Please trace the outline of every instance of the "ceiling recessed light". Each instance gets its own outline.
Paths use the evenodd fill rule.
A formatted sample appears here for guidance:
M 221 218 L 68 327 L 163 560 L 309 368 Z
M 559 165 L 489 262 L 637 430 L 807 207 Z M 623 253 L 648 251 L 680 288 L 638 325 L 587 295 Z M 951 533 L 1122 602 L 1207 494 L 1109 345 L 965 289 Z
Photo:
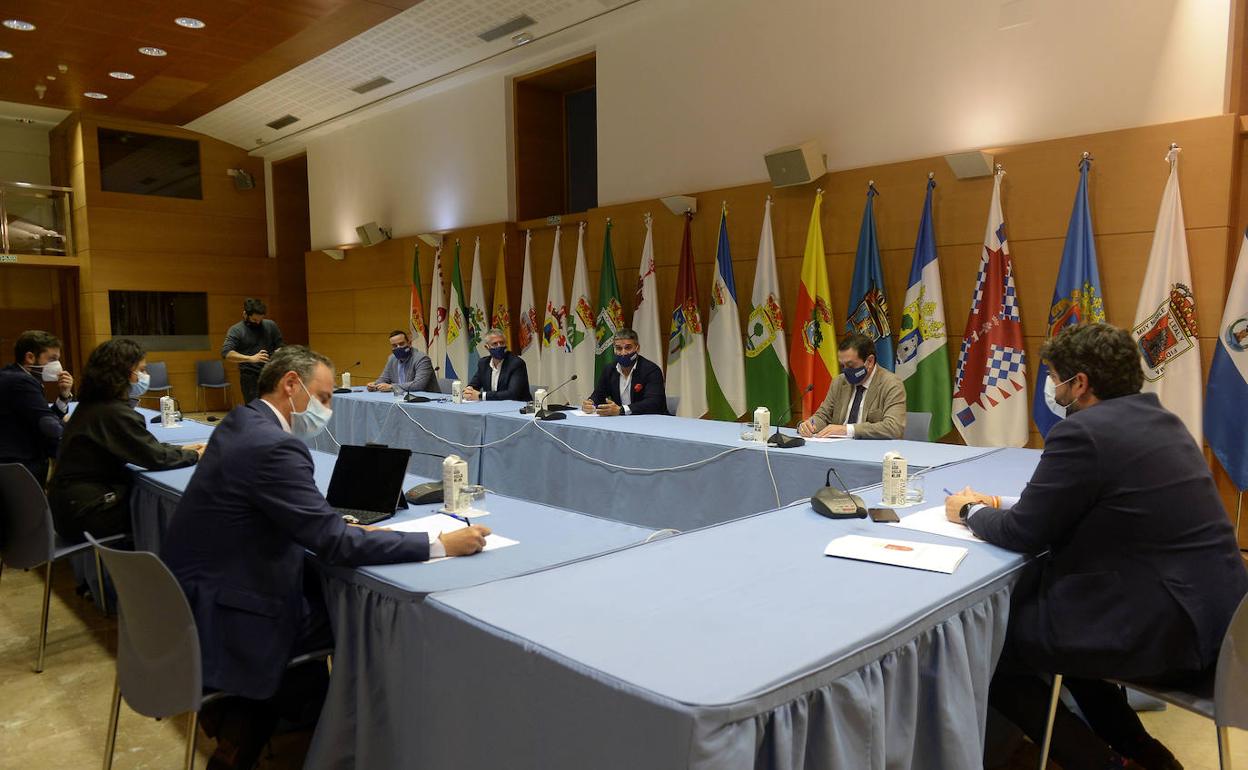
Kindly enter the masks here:
M 144 46 L 137 49 L 141 54 L 154 57 L 163 57 L 168 54 L 165 50 L 158 47 L 150 46 Z
M 190 29 L 202 29 L 207 25 L 200 19 L 189 17 L 179 17 L 175 19 L 175 24 L 182 27 Z
M 84 96 L 88 98 L 100 100 L 107 99 L 108 95 L 100 92 L 88 91 L 89 92 L 84 92 Z
M 9 59 L 13 58 L 13 54 L 11 52 L 4 50 L 0 50 L 0 60 L 5 59 Z
M 109 76 L 115 79 L 122 80 L 134 80 L 136 76 L 131 73 L 123 71 L 114 71 L 109 73 Z
M 23 20 L 15 19 L 7 19 L 2 22 L 4 27 L 18 31 L 34 31 L 36 28 L 34 24 Z
M 53 81 L 57 80 L 57 76 L 49 74 L 44 77 L 49 81 Z

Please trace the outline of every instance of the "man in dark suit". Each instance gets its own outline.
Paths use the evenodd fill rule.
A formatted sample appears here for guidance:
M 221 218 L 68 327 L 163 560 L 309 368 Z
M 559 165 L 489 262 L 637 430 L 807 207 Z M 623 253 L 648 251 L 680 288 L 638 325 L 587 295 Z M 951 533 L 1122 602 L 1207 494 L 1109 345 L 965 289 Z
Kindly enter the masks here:
M 588 413 L 595 412 L 601 416 L 616 416 L 624 414 L 668 414 L 663 374 L 659 366 L 639 355 L 638 335 L 631 328 L 621 328 L 615 333 L 613 343 L 616 361 L 615 365 L 604 369 L 591 396 L 583 402 L 582 409 Z
M 44 331 L 32 330 L 21 333 L 14 347 L 15 362 L 0 369 L 0 463 L 22 463 L 42 486 L 47 482 L 48 459 L 56 456 L 64 428 L 63 422 L 72 394 L 74 378 L 60 366 L 61 342 L 53 335 Z M 56 402 L 50 406 L 42 383 L 57 383 L 59 393 Z
M 1137 349 L 1130 334 L 1104 323 L 1068 328 L 1041 347 L 1051 375 L 1045 394 L 1067 416 L 1048 433 L 1040 463 L 1017 502 L 967 490 L 946 499 L 947 516 L 991 543 L 1019 552 L 1038 554 L 1014 590 L 1005 647 L 990 690 L 990 703 L 1038 742 L 1043 735 L 1050 686 L 1036 674 L 1061 674 L 1088 721 L 1087 726 L 1062 709 L 1054 729 L 1052 755 L 1067 770 L 1119 767 L 1179 768 L 1170 752 L 1146 732 L 1113 679 L 1179 686 L 1191 685 L 1212 672 L 1226 628 L 1248 585 L 1248 576 L 1205 458 L 1182 422 L 1151 393 L 1140 393 L 1143 377 Z
M 350 526 L 330 507 L 314 483 L 312 459 L 304 440 L 318 433 L 328 421 L 334 381 L 331 361 L 303 346 L 286 346 L 272 355 L 257 381 L 262 397 L 229 413 L 216 430 L 177 508 L 161 556 L 181 583 L 198 624 L 205 687 L 241 697 L 219 719 L 217 767 L 251 767 L 276 722 L 287 663 L 294 655 L 332 645 L 325 608 L 304 577 L 305 548 L 328 564 L 349 566 L 426 560 L 441 555 L 465 555 L 481 551 L 488 530 L 477 526 L 445 534 L 431 544 L 425 533 L 403 533 Z M 211 720 L 205 715 L 205 730 L 213 729 Z
M 504 334 L 500 329 L 491 329 L 485 334 L 484 341 L 490 356 L 478 360 L 476 372 L 463 392 L 463 398 L 468 401 L 483 400 L 511 400 L 529 402 L 531 398 L 526 364 L 520 357 L 508 351 Z

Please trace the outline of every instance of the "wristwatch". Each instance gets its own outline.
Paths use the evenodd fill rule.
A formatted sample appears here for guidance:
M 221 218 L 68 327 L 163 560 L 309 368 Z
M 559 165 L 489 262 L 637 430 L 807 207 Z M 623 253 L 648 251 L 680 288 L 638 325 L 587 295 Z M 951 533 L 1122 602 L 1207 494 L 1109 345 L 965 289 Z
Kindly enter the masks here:
M 959 510 L 959 518 L 961 523 L 965 524 L 967 520 L 971 507 L 976 503 L 973 501 L 963 504 Z

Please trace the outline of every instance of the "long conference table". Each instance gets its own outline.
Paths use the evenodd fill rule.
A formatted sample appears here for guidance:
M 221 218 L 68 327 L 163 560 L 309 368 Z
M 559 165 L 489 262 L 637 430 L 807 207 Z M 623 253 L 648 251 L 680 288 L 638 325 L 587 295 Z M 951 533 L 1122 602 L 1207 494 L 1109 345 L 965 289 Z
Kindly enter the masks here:
M 465 559 L 350 569 L 321 567 L 337 645 L 331 689 L 307 758 L 309 768 L 391 767 L 470 768 L 822 768 L 975 766 L 982 759 L 987 686 L 1003 641 L 1010 589 L 1025 558 L 994 547 L 854 520 L 833 522 L 816 515 L 807 500 L 777 507 L 776 494 L 805 497 L 812 489 L 799 472 L 775 471 L 785 462 L 818 464 L 818 487 L 828 466 L 871 469 L 868 483 L 849 481 L 870 504 L 878 501 L 879 458 L 896 448 L 926 475 L 929 495 L 970 484 L 1003 494 L 1020 492 L 1039 458 L 1037 450 L 999 450 L 907 442 L 823 442 L 787 452 L 740 445 L 740 425 L 673 418 L 576 418 L 536 426 L 516 413 L 516 402 L 402 404 L 376 393 L 335 397 L 332 430 L 337 441 L 385 443 L 433 453 L 445 437 L 476 450 L 475 478 L 491 486 L 489 526 L 520 544 Z M 824 557 L 822 548 L 834 537 L 852 532 L 968 546 L 970 553 L 954 574 L 946 575 Z M 772 463 L 771 509 L 698 518 L 666 510 L 665 486 L 681 487 L 685 498 L 741 482 L 724 478 L 727 458 Z M 132 498 L 136 545 L 155 551 L 194 468 L 140 474 Z M 710 459 L 695 469 L 631 474 L 577 455 L 629 467 L 661 468 L 684 442 Z M 562 469 L 572 456 L 587 464 L 579 473 L 627 476 L 601 495 L 577 496 L 568 487 L 593 483 Z M 531 490 L 533 496 L 590 503 L 589 511 L 499 492 L 522 487 L 515 463 L 552 482 Z M 317 484 L 326 488 L 334 457 L 314 450 Z M 211 428 L 185 425 L 160 438 L 186 443 Z M 654 529 L 675 523 L 686 534 L 647 542 Z M 615 506 L 634 487 L 641 502 Z M 634 521 L 637 506 L 649 510 L 647 523 Z M 438 474 L 416 473 L 407 484 Z M 428 515 L 435 505 L 405 515 Z

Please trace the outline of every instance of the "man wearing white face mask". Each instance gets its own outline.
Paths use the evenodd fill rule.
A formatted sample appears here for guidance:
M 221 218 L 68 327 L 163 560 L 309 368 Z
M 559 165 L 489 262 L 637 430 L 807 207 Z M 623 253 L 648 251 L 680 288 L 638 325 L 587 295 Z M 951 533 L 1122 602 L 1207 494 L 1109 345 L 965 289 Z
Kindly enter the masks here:
M 55 457 L 63 431 L 63 419 L 67 413 L 74 383 L 72 375 L 63 369 L 60 361 L 61 341 L 53 335 L 43 331 L 31 330 L 20 334 L 15 345 L 15 362 L 0 369 L 0 463 L 22 463 L 42 486 L 47 480 L 48 458 Z M 41 383 L 57 383 L 59 390 L 57 401 L 50 407 Z
M 219 741 L 214 767 L 252 767 L 286 704 L 315 697 L 293 694 L 297 684 L 285 666 L 294 655 L 333 645 L 327 614 L 315 580 L 304 580 L 306 551 L 313 550 L 324 564 L 348 566 L 423 561 L 433 557 L 466 555 L 480 552 L 489 529 L 477 525 L 445 534 L 431 541 L 426 534 L 366 529 L 347 525 L 317 489 L 306 440 L 319 433 L 330 419 L 334 372 L 329 359 L 303 346 L 284 346 L 273 355 L 258 377 L 259 398 L 230 412 L 213 432 L 212 440 L 178 506 L 161 555 L 180 582 L 196 618 L 201 648 L 204 687 L 234 695 L 202 721 L 207 733 Z
M 1216 661 L 1225 630 L 1248 585 L 1248 577 L 1206 460 L 1184 424 L 1151 393 L 1140 393 L 1144 377 L 1138 348 L 1130 333 L 1102 323 L 1067 328 L 1043 344 L 1040 354 L 1049 365 L 1051 381 L 1045 392 L 1067 415 L 1049 431 L 1038 466 L 1017 501 L 967 489 L 946 499 L 947 518 L 962 522 L 985 541 L 1011 550 L 1038 555 L 1013 589 L 1005 646 L 990 688 L 989 703 L 1039 743 L 1045 723 L 1050 686 L 1038 675 L 1060 673 L 1087 720 L 1086 724 L 1060 708 L 1052 737 L 1052 756 L 1067 770 L 1094 770 L 1117 767 L 1175 770 L 1181 766 L 1163 745 L 1149 736 L 1112 679 L 1187 688 L 1207 677 Z

